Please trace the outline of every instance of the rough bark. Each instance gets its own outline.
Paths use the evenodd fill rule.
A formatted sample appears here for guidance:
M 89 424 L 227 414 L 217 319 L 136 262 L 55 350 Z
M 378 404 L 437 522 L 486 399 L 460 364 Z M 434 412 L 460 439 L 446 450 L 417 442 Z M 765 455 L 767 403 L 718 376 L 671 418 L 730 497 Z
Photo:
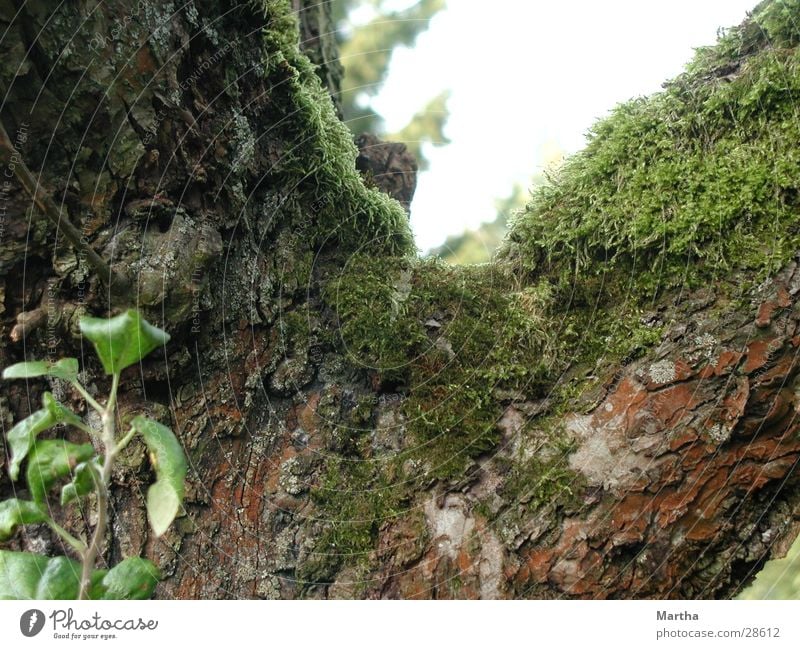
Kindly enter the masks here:
M 405 144 L 392 142 L 383 142 L 375 136 L 370 134 L 361 134 L 356 141 L 359 148 L 359 155 L 356 161 L 356 166 L 365 178 L 365 182 L 374 184 L 384 192 L 399 202 L 406 211 L 410 211 L 410 207 L 416 188 L 418 165 L 416 159 L 408 150 Z
M 439 471 L 432 455 L 451 430 L 423 442 L 412 431 L 408 405 L 417 388 L 348 346 L 348 329 L 327 289 L 361 254 L 392 262 L 407 252 L 398 207 L 367 190 L 339 190 L 325 170 L 338 168 L 326 146 L 344 133 L 330 125 L 331 103 L 316 112 L 308 97 L 324 103 L 301 59 L 288 53 L 299 38 L 286 1 L 263 5 L 196 2 L 181 8 L 155 3 L 2 4 L 2 122 L 30 169 L 95 250 L 132 281 L 134 292 L 112 304 L 102 283 L 11 180 L 2 191 L 0 266 L 1 365 L 32 358 L 79 355 L 92 389 L 105 388 L 105 378 L 77 335 L 76 319 L 134 303 L 173 336 L 167 350 L 126 374 L 120 401 L 125 412 L 143 408 L 175 428 L 191 459 L 185 513 L 162 540 L 149 537 L 141 489 L 151 474 L 142 447 L 132 446 L 116 474 L 107 560 L 140 553 L 153 559 L 167 576 L 157 592 L 162 598 L 337 597 L 584 597 L 722 597 L 736 594 L 770 556 L 781 556 L 799 529 L 797 350 L 800 346 L 800 272 L 794 263 L 736 303 L 710 288 L 687 295 L 666 295 L 642 326 L 663 326 L 665 333 L 638 358 L 614 358 L 588 368 L 565 362 L 551 383 L 491 392 L 491 427 L 448 456 L 458 468 Z M 461 290 L 458 277 L 420 266 L 407 255 L 386 278 L 402 301 L 426 277 L 444 278 L 442 306 L 409 315 L 445 363 L 457 354 L 446 336 Z M 2 385 L 3 427 L 37 408 L 43 388 L 78 406 L 79 399 L 57 381 Z M 56 553 L 67 551 L 40 529 L 28 529 L 15 544 Z M 486 319 L 499 309 L 490 293 L 477 312 Z M 510 281 L 498 267 L 496 291 L 508 291 Z M 331 60 L 327 44 L 316 47 L 318 64 Z M 318 37 L 331 31 L 305 20 L 302 25 Z M 350 142 L 349 166 L 355 174 L 356 149 Z M 0 485 L 5 494 L 12 489 L 4 473 Z

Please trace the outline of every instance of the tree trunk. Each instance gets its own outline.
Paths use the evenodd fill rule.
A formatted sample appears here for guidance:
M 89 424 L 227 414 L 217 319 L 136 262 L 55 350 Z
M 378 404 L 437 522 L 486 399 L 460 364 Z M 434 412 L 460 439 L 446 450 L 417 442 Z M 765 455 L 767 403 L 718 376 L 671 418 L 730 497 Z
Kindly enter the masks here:
M 77 317 L 134 305 L 173 336 L 166 352 L 125 373 L 120 400 L 124 413 L 144 409 L 174 428 L 184 445 L 190 462 L 185 513 L 161 540 L 148 536 L 142 487 L 151 475 L 142 447 L 130 446 L 116 474 L 106 561 L 146 554 L 164 570 L 161 598 L 520 598 L 698 598 L 734 596 L 769 557 L 782 556 L 798 532 L 798 372 L 800 272 L 794 263 L 735 303 L 710 287 L 688 295 L 664 294 L 652 313 L 636 317 L 642 332 L 657 332 L 637 353 L 566 351 L 539 368 L 548 349 L 568 344 L 557 310 L 546 314 L 533 288 L 502 263 L 475 269 L 450 269 L 415 259 L 402 206 L 362 183 L 355 168 L 356 150 L 320 79 L 333 89 L 338 75 L 322 13 L 301 20 L 317 70 L 299 50 L 298 24 L 288 0 L 236 4 L 200 1 L 183 6 L 111 0 L 103 3 L 3 4 L 0 16 L 10 29 L 0 44 L 3 99 L 0 118 L 20 155 L 5 162 L 4 173 L 23 161 L 88 244 L 132 283 L 126 294 L 110 292 L 87 262 L 48 222 L 15 180 L 6 176 L 0 198 L 0 313 L 3 319 L 0 366 L 26 359 L 79 355 L 89 384 L 103 393 L 107 381 L 77 334 Z M 77 406 L 80 400 L 57 381 L 4 384 L 0 406 L 5 426 L 38 408 L 41 391 L 48 388 Z M 68 552 L 44 530 L 30 529 L 15 543 L 56 553 Z M 0 489 L 12 490 L 4 473 Z

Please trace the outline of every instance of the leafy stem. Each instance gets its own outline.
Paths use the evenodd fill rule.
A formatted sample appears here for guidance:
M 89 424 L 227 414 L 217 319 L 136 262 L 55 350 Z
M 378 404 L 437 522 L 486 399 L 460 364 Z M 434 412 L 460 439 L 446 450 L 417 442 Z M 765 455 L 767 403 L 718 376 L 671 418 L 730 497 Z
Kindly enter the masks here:
M 116 398 L 119 385 L 120 373 L 116 371 L 113 376 L 111 389 L 108 401 L 102 412 L 102 440 L 105 452 L 103 465 L 99 483 L 97 487 L 97 523 L 89 545 L 82 554 L 82 570 L 79 595 L 78 600 L 88 599 L 92 576 L 106 531 L 108 519 L 108 494 L 113 466 L 118 450 L 115 439 L 116 411 Z
M 75 389 L 79 392 L 90 406 L 97 412 L 102 415 L 104 409 L 88 392 L 77 380 L 73 380 L 71 383 Z
M 82 334 L 92 342 L 111 385 L 104 406 L 78 381 L 79 363 L 74 357 L 55 361 L 26 361 L 4 368 L 3 379 L 26 379 L 48 377 L 69 382 L 101 417 L 101 430 L 94 430 L 80 417 L 48 392 L 43 392 L 41 409 L 15 424 L 6 436 L 10 452 L 8 474 L 15 482 L 24 466 L 30 500 L 12 498 L 0 502 L 0 542 L 9 540 L 22 525 L 45 523 L 79 556 L 80 563 L 66 557 L 48 557 L 30 553 L 0 550 L 0 599 L 61 599 L 65 597 L 115 599 L 139 599 L 151 596 L 161 576 L 155 564 L 143 558 L 129 557 L 107 570 L 97 570 L 109 524 L 109 498 L 112 474 L 117 456 L 136 435 L 140 435 L 149 451 L 156 478 L 147 495 L 147 514 L 155 537 L 163 535 L 179 513 L 183 499 L 186 461 L 180 444 L 169 427 L 141 415 L 134 417 L 126 434 L 117 441 L 118 396 L 122 371 L 169 341 L 169 336 L 143 319 L 137 311 L 130 310 L 108 319 L 85 317 L 79 323 Z M 48 495 L 60 480 L 69 480 L 61 488 L 61 506 L 65 506 L 96 493 L 96 521 L 89 541 L 78 538 L 55 522 L 48 512 Z M 61 438 L 39 440 L 40 433 L 64 424 L 71 426 L 99 441 L 100 451 L 91 443 L 80 444 Z

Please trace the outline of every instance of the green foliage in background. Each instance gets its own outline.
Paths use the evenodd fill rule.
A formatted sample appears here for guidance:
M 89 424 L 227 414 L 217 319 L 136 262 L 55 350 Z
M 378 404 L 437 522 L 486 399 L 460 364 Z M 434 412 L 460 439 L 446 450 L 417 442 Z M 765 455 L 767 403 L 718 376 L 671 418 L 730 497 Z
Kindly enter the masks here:
M 491 222 L 481 224 L 476 230 L 465 230 L 462 234 L 448 237 L 443 245 L 429 251 L 428 255 L 439 258 L 450 265 L 471 265 L 489 262 L 507 234 L 509 224 L 515 215 L 523 211 L 530 197 L 530 193 L 519 184 L 515 184 L 510 194 L 506 197 L 496 202 L 497 217 Z M 535 176 L 531 182 L 531 188 L 544 183 L 544 176 Z
M 345 121 L 355 135 L 365 132 L 374 133 L 387 140 L 404 142 L 419 161 L 421 170 L 428 166 L 422 151 L 422 144 L 444 145 L 450 142 L 442 132 L 448 116 L 446 105 L 449 93 L 444 92 L 432 99 L 413 116 L 407 125 L 394 134 L 386 132 L 383 121 L 371 105 L 370 100 L 378 94 L 387 76 L 393 52 L 396 48 L 413 46 L 419 34 L 427 30 L 431 19 L 446 7 L 444 0 L 420 0 L 404 10 L 396 11 L 387 9 L 387 0 L 333 0 L 333 18 L 340 35 L 340 57 L 345 70 L 340 98 Z M 372 10 L 372 18 L 365 23 L 352 23 L 353 12 L 366 5 Z
M 119 439 L 116 433 L 118 419 L 117 396 L 122 371 L 168 342 L 169 336 L 143 319 L 137 311 L 129 310 L 109 319 L 85 317 L 80 320 L 81 334 L 91 342 L 107 375 L 111 376 L 111 390 L 103 406 L 80 383 L 78 360 L 70 357 L 56 362 L 33 361 L 14 364 L 3 371 L 3 379 L 25 379 L 48 377 L 65 381 L 79 393 L 99 417 L 100 428 L 93 427 L 48 392 L 43 395 L 42 408 L 16 424 L 6 436 L 10 453 L 9 476 L 17 481 L 23 463 L 28 464 L 25 476 L 30 500 L 14 498 L 0 502 L 0 543 L 10 540 L 21 526 L 46 523 L 80 558 L 80 563 L 64 556 L 50 557 L 24 552 L 0 550 L 0 599 L 144 599 L 151 596 L 160 578 L 159 571 L 151 561 L 137 557 L 129 557 L 109 569 L 94 569 L 105 539 L 108 520 L 108 503 L 111 473 L 117 456 L 138 434 L 148 449 L 156 478 L 147 495 L 147 515 L 155 535 L 162 536 L 178 513 L 183 499 L 186 464 L 182 448 L 170 429 L 141 415 L 135 417 L 128 423 L 129 431 Z M 95 503 L 96 523 L 91 537 L 75 536 L 56 522 L 48 495 L 60 482 L 60 507 Z M 79 444 L 62 439 L 39 440 L 39 434 L 61 425 L 77 429 L 94 442 Z
M 800 538 L 798 538 L 785 558 L 768 562 L 764 569 L 760 572 L 753 584 L 741 593 L 738 599 L 755 600 L 793 600 L 800 599 Z

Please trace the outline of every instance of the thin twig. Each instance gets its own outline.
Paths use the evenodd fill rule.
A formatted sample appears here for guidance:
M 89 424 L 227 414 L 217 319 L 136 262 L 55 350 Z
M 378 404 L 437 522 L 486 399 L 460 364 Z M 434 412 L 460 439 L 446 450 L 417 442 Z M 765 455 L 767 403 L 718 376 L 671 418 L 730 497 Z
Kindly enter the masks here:
M 117 452 L 121 452 L 128 444 L 133 438 L 137 432 L 134 428 L 131 428 L 129 432 L 120 440 L 116 447 Z
M 81 233 L 60 210 L 36 181 L 23 160 L 20 154 L 13 145 L 3 125 L 0 122 L 0 162 L 7 165 L 13 161 L 13 172 L 17 179 L 39 209 L 64 235 L 76 250 L 85 255 L 88 262 L 103 282 L 117 294 L 129 293 L 130 284 L 127 278 L 113 271 L 109 265 L 84 241 Z

